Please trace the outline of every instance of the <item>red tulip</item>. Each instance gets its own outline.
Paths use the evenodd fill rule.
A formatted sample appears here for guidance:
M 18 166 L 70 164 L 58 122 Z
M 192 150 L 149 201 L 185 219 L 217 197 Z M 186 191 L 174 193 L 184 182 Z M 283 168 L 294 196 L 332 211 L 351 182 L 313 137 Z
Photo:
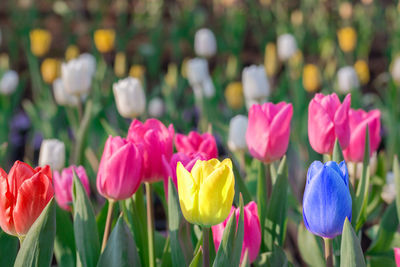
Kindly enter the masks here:
M 8 174 L 0 167 L 0 227 L 7 233 L 13 235 L 24 236 L 41 213 L 53 196 L 52 177 L 50 167 L 46 165 L 44 168 L 38 167 L 34 169 L 24 162 L 16 161 Z
M 212 135 L 208 133 L 200 134 L 192 130 L 187 136 L 180 134 L 176 134 L 175 143 L 176 147 L 178 151 L 187 154 L 201 152 L 207 155 L 207 160 L 218 157 L 218 153 L 217 146 L 215 139 Z

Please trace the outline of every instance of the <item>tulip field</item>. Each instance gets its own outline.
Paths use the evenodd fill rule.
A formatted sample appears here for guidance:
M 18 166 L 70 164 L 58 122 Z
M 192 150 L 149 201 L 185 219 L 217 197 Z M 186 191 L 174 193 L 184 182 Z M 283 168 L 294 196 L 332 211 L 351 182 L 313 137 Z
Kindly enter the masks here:
M 400 267 L 400 62 L 400 3 L 390 0 L 330 1 L 316 0 L 294 1 L 251 0 L 113 0 L 1 0 L 0 5 L 0 266 L 117 267 L 121 266 L 166 267 L 173 266 L 208 267 L 255 266 Z

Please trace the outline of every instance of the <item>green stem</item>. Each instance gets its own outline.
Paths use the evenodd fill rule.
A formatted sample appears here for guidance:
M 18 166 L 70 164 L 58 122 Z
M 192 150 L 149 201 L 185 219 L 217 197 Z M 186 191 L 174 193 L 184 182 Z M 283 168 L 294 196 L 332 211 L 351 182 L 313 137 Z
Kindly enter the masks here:
M 148 240 L 149 260 L 149 266 L 151 267 L 155 267 L 155 262 L 154 241 L 154 219 L 153 212 L 152 195 L 151 184 L 147 182 L 145 183 L 146 191 L 147 211 L 147 222 Z
M 357 167 L 358 167 L 356 162 L 351 163 L 353 164 L 353 173 L 351 177 L 350 177 L 352 185 L 353 185 L 353 188 L 355 188 L 355 185 L 357 177 Z
M 257 191 L 257 193 L 258 212 L 261 226 L 262 240 L 261 246 L 265 246 L 264 241 L 265 243 L 264 237 L 265 217 L 267 205 L 267 189 L 266 182 L 265 167 L 263 162 L 259 161 L 258 164 L 259 164 L 258 169 Z
M 332 240 L 328 238 L 324 238 L 325 251 L 325 255 L 326 265 L 328 267 L 333 267 L 333 255 L 332 244 Z
M 103 237 L 102 245 L 101 250 L 101 252 L 103 252 L 106 246 L 110 231 L 111 226 L 113 209 L 114 205 L 115 202 L 113 200 L 109 200 L 109 204 L 108 209 L 106 222 L 105 229 Z
M 26 236 L 24 235 L 18 235 L 18 237 L 20 244 L 20 246 L 21 248 L 24 241 Z
M 209 259 L 209 227 L 203 227 L 203 263 L 203 267 L 208 267 L 210 266 Z

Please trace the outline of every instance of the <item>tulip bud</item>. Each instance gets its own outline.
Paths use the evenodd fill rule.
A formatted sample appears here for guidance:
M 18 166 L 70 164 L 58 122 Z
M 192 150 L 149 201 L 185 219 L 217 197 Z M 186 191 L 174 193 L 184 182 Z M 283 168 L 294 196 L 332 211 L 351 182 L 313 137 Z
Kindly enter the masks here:
M 96 181 L 98 192 L 107 199 L 117 200 L 121 200 L 129 198 L 136 192 L 141 183 L 142 163 L 142 154 L 139 147 L 118 136 L 116 137 L 109 136 L 105 145 L 100 163 Z
M 16 89 L 18 85 L 19 81 L 19 78 L 17 72 L 13 70 L 9 70 L 5 72 L 1 78 L 0 83 L 0 93 L 4 95 L 9 95 L 13 93 Z
M 308 171 L 306 185 L 303 198 L 303 217 L 306 228 L 313 234 L 326 238 L 333 238 L 342 233 L 343 225 L 346 217 L 351 221 L 352 213 L 352 201 L 349 189 L 349 177 L 345 161 L 343 161 L 338 165 L 336 162 L 330 161 L 324 164 L 318 161 L 314 161 L 311 165 Z
M 177 86 L 178 68 L 176 64 L 174 63 L 170 63 L 168 66 L 168 71 L 166 75 L 165 76 L 165 82 L 169 87 L 174 88 Z
M 46 139 L 44 140 L 43 140 L 41 145 L 39 157 L 39 165 L 42 166 L 49 165 L 52 170 L 56 170 L 60 171 L 64 166 L 65 162 L 65 146 L 63 142 L 56 139 Z
M 30 44 L 31 50 L 34 55 L 38 57 L 40 57 L 47 53 L 50 47 L 52 39 L 50 32 L 46 30 L 40 29 L 35 29 L 30 32 Z
M 400 248 L 396 248 L 398 247 L 394 248 L 394 252 L 395 258 L 396 266 L 400 266 Z M 372 2 L 372 0 L 367 0 L 370 1 Z M 366 0 L 365 0 L 363 1 L 368 1 Z
M 240 109 L 243 105 L 244 100 L 243 97 L 243 88 L 241 82 L 230 82 L 226 88 L 225 93 L 225 98 L 229 107 L 233 109 Z
M 278 56 L 281 61 L 286 61 L 292 57 L 297 51 L 297 43 L 295 37 L 291 34 L 286 33 L 288 34 L 283 34 L 278 37 L 277 44 L 278 52 Z
M 162 117 L 165 111 L 165 106 L 164 102 L 161 98 L 157 97 L 154 98 L 149 101 L 149 103 L 148 112 L 151 117 L 153 117 L 157 118 Z
M 134 118 L 140 115 L 145 111 L 146 99 L 144 91 L 141 85 L 139 80 L 131 77 L 129 77 L 119 81 L 113 85 L 113 90 L 118 111 L 120 115 L 126 118 Z
M 339 11 L 339 13 L 342 19 L 350 19 L 352 17 L 353 11 L 353 7 L 351 3 L 349 2 L 342 2 L 344 3 L 340 4 Z
M 140 80 L 142 84 L 144 84 L 145 74 L 146 70 L 144 66 L 140 65 L 132 65 L 129 71 L 129 76 Z
M 80 52 L 78 47 L 75 45 L 69 45 L 66 50 L 65 55 L 65 60 L 68 61 L 69 61 L 78 57 Z
M 104 53 L 110 52 L 114 48 L 115 36 L 115 31 L 111 29 L 99 29 L 94 32 L 94 42 L 96 47 L 99 52 Z
M 115 57 L 114 68 L 115 75 L 118 77 L 122 77 L 125 75 L 126 69 L 126 56 L 124 52 L 118 52 Z
M 317 91 L 320 86 L 321 81 L 320 74 L 319 70 L 317 66 L 313 64 L 308 64 L 304 66 L 303 71 L 303 83 L 304 89 L 308 92 L 313 92 Z
M 294 10 L 291 14 L 290 19 L 291 17 L 291 21 L 294 26 L 301 26 L 303 22 L 303 14 L 301 10 Z
M 86 60 L 81 58 L 77 58 L 70 61 L 66 63 L 62 63 L 61 70 L 61 76 L 64 87 L 67 92 L 74 95 L 80 96 L 88 94 L 91 86 L 93 72 L 92 66 L 90 66 Z
M 393 172 L 388 172 L 386 175 L 386 183 L 383 187 L 381 195 L 382 199 L 388 204 L 390 204 L 395 200 L 396 196 L 396 187 L 394 179 L 394 175 Z
M 0 69 L 9 69 L 10 64 L 9 63 L 9 55 L 6 53 L 0 53 Z
M 215 95 L 215 89 L 211 78 L 208 69 L 208 62 L 204 59 L 196 58 L 188 61 L 187 66 L 187 73 L 188 79 L 190 84 L 193 88 L 196 98 L 200 98 L 204 95 L 205 97 L 210 98 Z
M 359 80 L 357 74 L 355 70 L 352 66 L 348 66 L 340 68 L 337 74 L 338 82 L 338 88 L 340 92 L 344 94 L 348 93 L 352 90 L 354 89 L 358 89 L 360 85 Z
M 368 65 L 366 61 L 362 60 L 357 60 L 357 61 L 354 65 L 354 69 L 355 69 L 359 79 L 359 80 L 362 86 L 368 83 L 370 78 L 370 75 Z
M 62 170 L 61 175 L 58 171 L 54 171 L 54 181 L 53 179 L 54 185 L 55 197 L 58 204 L 63 210 L 71 211 L 71 205 L 73 200 L 72 195 L 72 189 L 74 172 L 82 183 L 88 195 L 90 195 L 90 187 L 88 178 L 85 170 L 83 166 L 77 166 L 79 167 L 73 165 L 69 167 Z
M 49 84 L 53 83 L 53 81 L 59 77 L 60 71 L 60 61 L 56 59 L 52 58 L 47 58 L 42 62 L 41 69 L 41 73 L 44 81 Z
M 96 72 L 96 59 L 92 54 L 88 53 L 84 53 L 79 56 L 79 59 L 86 68 L 90 76 L 94 76 Z
M 195 41 L 194 48 L 197 55 L 203 57 L 211 57 L 215 55 L 216 54 L 217 46 L 215 37 L 212 31 L 206 28 L 201 28 L 203 29 L 198 30 L 195 35 Z
M 242 76 L 242 81 L 244 94 L 246 101 L 246 105 L 249 110 L 252 104 L 260 104 L 266 102 L 268 97 L 270 93 L 270 86 L 265 71 L 264 67 L 261 65 L 257 66 L 253 65 L 243 69 Z
M 76 107 L 79 103 L 79 97 L 69 94 L 65 89 L 62 80 L 59 78 L 53 82 L 53 91 L 55 100 L 58 105 Z
M 275 43 L 268 43 L 265 48 L 264 65 L 264 67 L 268 76 L 269 77 L 274 77 L 278 70 L 278 66 L 277 49 Z
M 31 227 L 53 196 L 52 177 L 50 167 L 46 166 L 42 168 L 38 167 L 34 169 L 27 164 L 16 160 L 8 175 L 4 170 L 0 168 L 0 195 L 2 196 L 0 199 L 0 227 L 7 233 L 11 235 L 25 236 Z
M 355 48 L 357 40 L 357 34 L 353 27 L 345 27 L 339 30 L 338 30 L 337 34 L 340 48 L 345 52 L 352 52 Z
M 244 215 L 244 232 L 242 248 L 241 253 L 241 257 L 240 262 L 242 262 L 246 249 L 248 252 L 248 259 L 250 264 L 255 261 L 258 255 L 260 249 L 261 243 L 261 230 L 259 218 L 257 208 L 257 204 L 253 201 L 252 201 L 243 208 Z M 239 221 L 240 209 L 232 207 L 229 215 L 227 219 L 223 222 L 219 224 L 212 227 L 213 239 L 216 251 L 218 251 L 222 238 L 225 228 L 231 216 L 235 213 L 237 225 Z
M 392 63 L 391 68 L 391 73 L 392 79 L 397 83 L 395 84 L 400 84 L 400 56 L 397 56 Z
M 187 136 L 180 134 L 176 134 L 175 141 L 175 145 L 178 151 L 187 154 L 193 153 L 200 152 L 204 153 L 208 159 L 217 158 L 218 154 L 217 145 L 214 136 L 208 133 L 200 134 L 192 130 Z
M 221 162 L 215 158 L 208 161 L 197 160 L 191 172 L 186 170 L 182 163 L 178 162 L 177 169 L 178 192 L 180 205 L 183 215 L 188 222 L 206 227 L 216 225 L 224 221 L 228 216 L 232 206 L 235 191 L 234 187 L 235 181 L 232 169 L 232 163 L 230 159 L 226 159 Z
M 242 115 L 237 115 L 230 120 L 229 128 L 228 143 L 227 143 L 230 150 L 234 152 L 239 151 L 243 151 L 247 150 L 246 135 L 246 133 L 248 125 L 248 119 L 246 116 Z

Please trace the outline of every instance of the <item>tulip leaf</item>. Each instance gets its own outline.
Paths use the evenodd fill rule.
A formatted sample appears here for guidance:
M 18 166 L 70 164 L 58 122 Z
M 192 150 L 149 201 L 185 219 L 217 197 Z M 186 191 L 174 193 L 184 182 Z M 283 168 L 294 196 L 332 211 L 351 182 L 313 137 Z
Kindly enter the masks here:
M 311 233 L 305 228 L 303 224 L 299 224 L 298 231 L 297 242 L 299 245 L 299 251 L 301 255 L 303 260 L 310 266 L 317 267 L 321 267 L 325 266 L 325 262 L 321 245 L 315 235 Z
M 52 199 L 47 205 L 40 215 L 33 224 L 28 232 L 22 245 L 18 253 L 15 261 L 14 266 L 35 266 L 39 267 L 46 266 L 50 266 L 52 261 L 53 255 L 54 241 L 56 233 L 56 215 L 54 199 Z
M 56 209 L 56 235 L 55 240 L 54 251 L 58 266 L 63 267 L 70 267 L 68 266 L 74 267 L 76 262 L 76 253 L 74 235 L 72 235 L 73 231 L 73 226 L 68 212 L 63 210 L 57 206 Z
M 342 162 L 344 159 L 343 153 L 339 142 L 337 138 L 336 138 L 335 142 L 332 156 L 332 160 L 338 163 Z
M 82 265 L 84 267 L 92 267 L 96 266 L 99 257 L 100 245 L 97 227 L 94 212 L 85 190 L 79 178 L 77 178 L 76 173 L 74 173 L 73 191 L 74 224 L 74 232 L 78 260 Z
M 340 259 L 340 266 L 352 266 L 357 267 L 366 266 L 366 265 L 360 242 L 353 228 L 346 217 L 343 228 L 341 244 Z
M 396 204 L 398 220 L 400 221 L 400 167 L 398 159 L 397 155 L 396 157 L 395 155 L 393 165 L 393 169 L 395 184 L 396 200 Z
M 279 266 L 286 267 L 290 266 L 285 253 L 282 248 L 279 247 L 275 245 L 272 251 L 263 253 L 259 256 L 258 260 L 255 264 L 256 266 L 271 267 Z
M 258 168 L 257 189 L 257 197 L 258 213 L 261 225 L 261 233 L 265 232 L 264 231 L 264 223 L 266 214 L 267 204 L 268 199 L 267 198 L 267 193 L 266 176 L 265 167 L 263 162 L 259 161 L 258 162 Z M 263 246 L 265 241 L 263 241 L 264 236 L 262 234 L 262 240 L 261 245 Z
M 117 222 L 110 236 L 104 251 L 103 252 L 100 257 L 97 265 L 98 267 L 119 266 L 141 266 L 140 259 L 136 247 L 135 243 L 132 236 L 123 219 L 120 217 Z
M 245 254 L 244 252 L 242 263 L 241 261 L 240 267 L 250 267 L 249 256 L 249 252 L 247 248 L 245 252 Z
M 203 265 L 202 262 L 202 249 L 199 249 L 194 257 L 191 262 L 189 266 L 190 267 L 201 267 Z
M 246 204 L 252 201 L 252 197 L 246 185 L 245 184 L 243 179 L 238 168 L 237 167 L 237 163 L 236 161 L 232 161 L 233 171 L 235 179 L 235 203 L 238 203 L 239 201 L 239 194 L 241 193 L 243 197 L 244 201 L 245 205 Z
M 0 229 L 0 266 L 11 266 L 14 262 L 17 255 L 19 245 L 18 244 L 18 238 L 15 237 L 7 234 Z

